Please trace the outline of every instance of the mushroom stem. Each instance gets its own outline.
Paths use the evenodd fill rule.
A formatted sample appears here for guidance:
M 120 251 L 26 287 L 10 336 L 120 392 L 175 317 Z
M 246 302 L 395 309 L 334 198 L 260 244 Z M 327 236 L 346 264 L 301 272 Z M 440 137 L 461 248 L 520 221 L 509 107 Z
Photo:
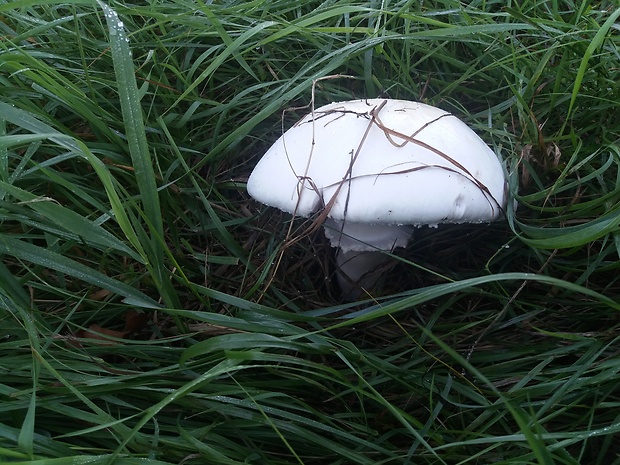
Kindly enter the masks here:
M 324 223 L 325 234 L 333 247 L 337 247 L 338 280 L 343 300 L 351 301 L 363 296 L 365 291 L 371 291 L 392 257 L 383 252 L 390 252 L 397 247 L 405 247 L 412 234 L 412 227 L 386 224 L 364 224 L 346 221 L 340 221 L 329 218 Z
M 338 249 L 336 256 L 338 266 L 337 275 L 337 279 L 343 301 L 354 301 L 362 298 L 374 288 L 392 257 L 381 251 L 345 251 Z

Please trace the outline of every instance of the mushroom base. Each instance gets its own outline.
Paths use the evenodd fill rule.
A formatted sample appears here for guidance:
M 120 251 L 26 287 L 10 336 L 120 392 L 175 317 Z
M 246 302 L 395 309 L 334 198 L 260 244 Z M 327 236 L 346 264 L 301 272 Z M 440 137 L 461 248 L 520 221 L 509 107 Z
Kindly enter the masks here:
M 338 266 L 337 275 L 337 279 L 340 289 L 342 301 L 354 301 L 371 295 L 373 288 L 375 288 L 378 281 L 390 264 L 392 257 L 385 253 L 380 251 L 349 251 L 345 252 L 341 249 L 338 249 L 336 256 Z

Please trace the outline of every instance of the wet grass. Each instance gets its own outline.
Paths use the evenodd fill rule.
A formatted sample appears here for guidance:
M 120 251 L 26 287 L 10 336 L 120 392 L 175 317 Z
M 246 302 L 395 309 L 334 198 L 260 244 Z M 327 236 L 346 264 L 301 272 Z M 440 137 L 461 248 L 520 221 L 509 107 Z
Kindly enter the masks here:
M 351 464 L 609 464 L 620 463 L 620 317 L 620 63 L 619 8 L 610 1 L 559 2 L 353 1 L 322 2 L 280 1 L 51 2 L 20 0 L 0 2 L 0 300 L 0 460 L 15 463 Z M 384 97 L 420 100 L 446 109 L 469 123 L 506 162 L 517 207 L 501 223 L 420 229 L 371 299 L 341 305 L 333 280 L 333 251 L 308 220 L 296 219 L 250 200 L 244 184 L 259 156 L 306 110 L 314 83 L 317 104 L 352 98 Z M 352 76 L 317 81 L 332 74 Z

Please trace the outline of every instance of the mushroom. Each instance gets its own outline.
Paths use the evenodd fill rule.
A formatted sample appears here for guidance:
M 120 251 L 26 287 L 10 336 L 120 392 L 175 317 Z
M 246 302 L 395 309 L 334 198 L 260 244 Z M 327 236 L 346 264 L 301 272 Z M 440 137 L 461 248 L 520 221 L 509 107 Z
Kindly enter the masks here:
M 338 278 L 344 300 L 357 299 L 363 289 L 371 289 L 381 274 L 381 266 L 395 248 L 406 246 L 415 227 L 426 225 L 433 227 L 443 223 L 481 223 L 496 220 L 502 215 L 506 200 L 506 182 L 503 167 L 495 153 L 463 122 L 444 110 L 417 102 L 386 99 L 368 99 L 333 103 L 314 110 L 282 135 L 263 156 L 249 177 L 247 188 L 249 195 L 262 203 L 302 217 L 320 212 L 326 235 L 333 247 L 337 247 Z

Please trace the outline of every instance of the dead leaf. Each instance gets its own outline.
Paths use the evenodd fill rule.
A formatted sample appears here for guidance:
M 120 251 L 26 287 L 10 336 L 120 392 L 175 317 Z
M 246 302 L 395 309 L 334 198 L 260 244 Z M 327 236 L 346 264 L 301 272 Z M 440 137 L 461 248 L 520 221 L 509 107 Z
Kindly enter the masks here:
M 127 335 L 128 331 L 120 331 L 108 329 L 96 324 L 92 324 L 85 330 L 81 330 L 76 333 L 76 337 L 96 340 L 98 345 L 116 345 L 120 343 L 117 339 L 123 339 Z

